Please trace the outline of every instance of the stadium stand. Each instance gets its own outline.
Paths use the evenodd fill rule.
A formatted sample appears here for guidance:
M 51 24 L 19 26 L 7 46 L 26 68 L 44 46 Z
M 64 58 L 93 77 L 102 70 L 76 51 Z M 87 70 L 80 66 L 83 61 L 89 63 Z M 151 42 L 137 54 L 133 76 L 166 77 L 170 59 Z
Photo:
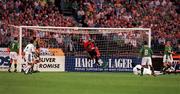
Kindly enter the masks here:
M 72 11 L 73 12 L 71 16 L 65 16 L 61 11 L 63 7 L 64 3 L 62 4 L 55 4 L 50 1 L 52 0 L 0 0 L 0 23 L 1 21 L 0 28 L 0 47 L 7 47 L 9 42 L 10 42 L 9 37 L 13 37 L 18 35 L 18 31 L 10 29 L 7 24 L 16 25 L 26 25 L 55 26 L 59 26 L 70 27 L 74 26 L 87 27 L 101 27 L 128 28 L 137 27 L 152 28 L 152 47 L 154 51 L 158 53 L 159 51 L 163 50 L 162 48 L 166 40 L 170 40 L 172 41 L 174 48 L 176 52 L 180 52 L 180 31 L 179 33 L 180 27 L 179 8 L 179 4 L 178 0 L 72 0 L 63 0 L 68 2 L 67 2 L 71 10 L 68 9 L 67 12 Z M 53 42 L 49 43 L 53 44 Z

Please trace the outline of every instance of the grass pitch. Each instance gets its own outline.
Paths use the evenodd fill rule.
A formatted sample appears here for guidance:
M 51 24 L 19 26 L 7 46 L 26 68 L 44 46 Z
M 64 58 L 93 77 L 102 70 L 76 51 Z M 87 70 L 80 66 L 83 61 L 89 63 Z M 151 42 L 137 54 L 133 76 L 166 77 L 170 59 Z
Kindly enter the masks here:
M 142 76 L 142 77 L 134 75 L 131 73 L 109 73 L 99 72 L 93 73 L 81 72 L 71 72 L 49 73 L 37 73 L 30 75 L 25 75 L 22 73 L 16 73 L 0 72 L 0 94 L 179 94 L 180 92 L 180 74 L 175 75 L 175 74 L 166 75 L 162 75 L 157 77 L 149 76 Z

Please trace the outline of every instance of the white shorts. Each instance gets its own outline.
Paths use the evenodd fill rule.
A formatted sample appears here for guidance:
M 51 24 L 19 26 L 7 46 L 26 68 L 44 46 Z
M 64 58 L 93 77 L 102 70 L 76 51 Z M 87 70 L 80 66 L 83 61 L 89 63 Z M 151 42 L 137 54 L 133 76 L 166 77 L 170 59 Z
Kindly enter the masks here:
M 142 60 L 141 65 L 152 65 L 152 61 L 151 57 L 143 57 Z
M 163 63 L 168 63 L 166 62 L 171 63 L 173 62 L 173 59 L 172 55 L 164 55 L 163 58 Z
M 10 59 L 17 60 L 18 59 L 18 55 L 17 52 L 10 52 L 10 57 L 9 55 Z
M 146 68 L 144 68 L 143 74 L 146 75 L 151 75 L 152 73 L 152 71 L 150 69 Z
M 27 54 L 25 54 L 25 62 L 28 63 L 32 63 L 34 59 L 33 54 L 31 53 Z

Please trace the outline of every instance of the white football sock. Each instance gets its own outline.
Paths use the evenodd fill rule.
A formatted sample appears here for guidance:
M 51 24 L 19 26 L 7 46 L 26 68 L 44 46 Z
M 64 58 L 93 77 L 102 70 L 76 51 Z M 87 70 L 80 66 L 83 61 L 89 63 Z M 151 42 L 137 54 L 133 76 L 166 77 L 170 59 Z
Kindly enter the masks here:
M 175 68 L 171 66 L 170 68 L 173 72 L 175 69 Z
M 31 68 L 31 65 L 27 65 L 27 68 L 26 66 L 25 70 L 26 75 L 28 73 L 30 68 Z
M 98 61 L 101 66 L 103 63 L 103 62 L 100 58 Z
M 38 64 L 34 64 L 34 71 L 38 71 Z

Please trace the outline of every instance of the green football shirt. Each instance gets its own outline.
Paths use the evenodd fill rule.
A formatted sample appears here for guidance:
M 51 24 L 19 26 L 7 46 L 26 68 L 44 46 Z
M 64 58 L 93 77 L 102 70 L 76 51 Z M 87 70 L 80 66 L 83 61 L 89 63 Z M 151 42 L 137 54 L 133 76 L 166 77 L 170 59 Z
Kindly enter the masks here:
M 144 46 L 140 49 L 140 53 L 142 57 L 151 57 L 153 53 L 154 52 L 150 49 L 152 48 L 150 48 L 146 45 Z
M 171 53 L 169 52 L 172 52 L 172 47 L 170 46 L 165 46 L 164 53 L 166 55 L 170 55 Z
M 11 52 L 18 52 L 19 47 L 19 43 L 17 41 L 13 41 L 10 45 L 10 47 L 9 47 Z

